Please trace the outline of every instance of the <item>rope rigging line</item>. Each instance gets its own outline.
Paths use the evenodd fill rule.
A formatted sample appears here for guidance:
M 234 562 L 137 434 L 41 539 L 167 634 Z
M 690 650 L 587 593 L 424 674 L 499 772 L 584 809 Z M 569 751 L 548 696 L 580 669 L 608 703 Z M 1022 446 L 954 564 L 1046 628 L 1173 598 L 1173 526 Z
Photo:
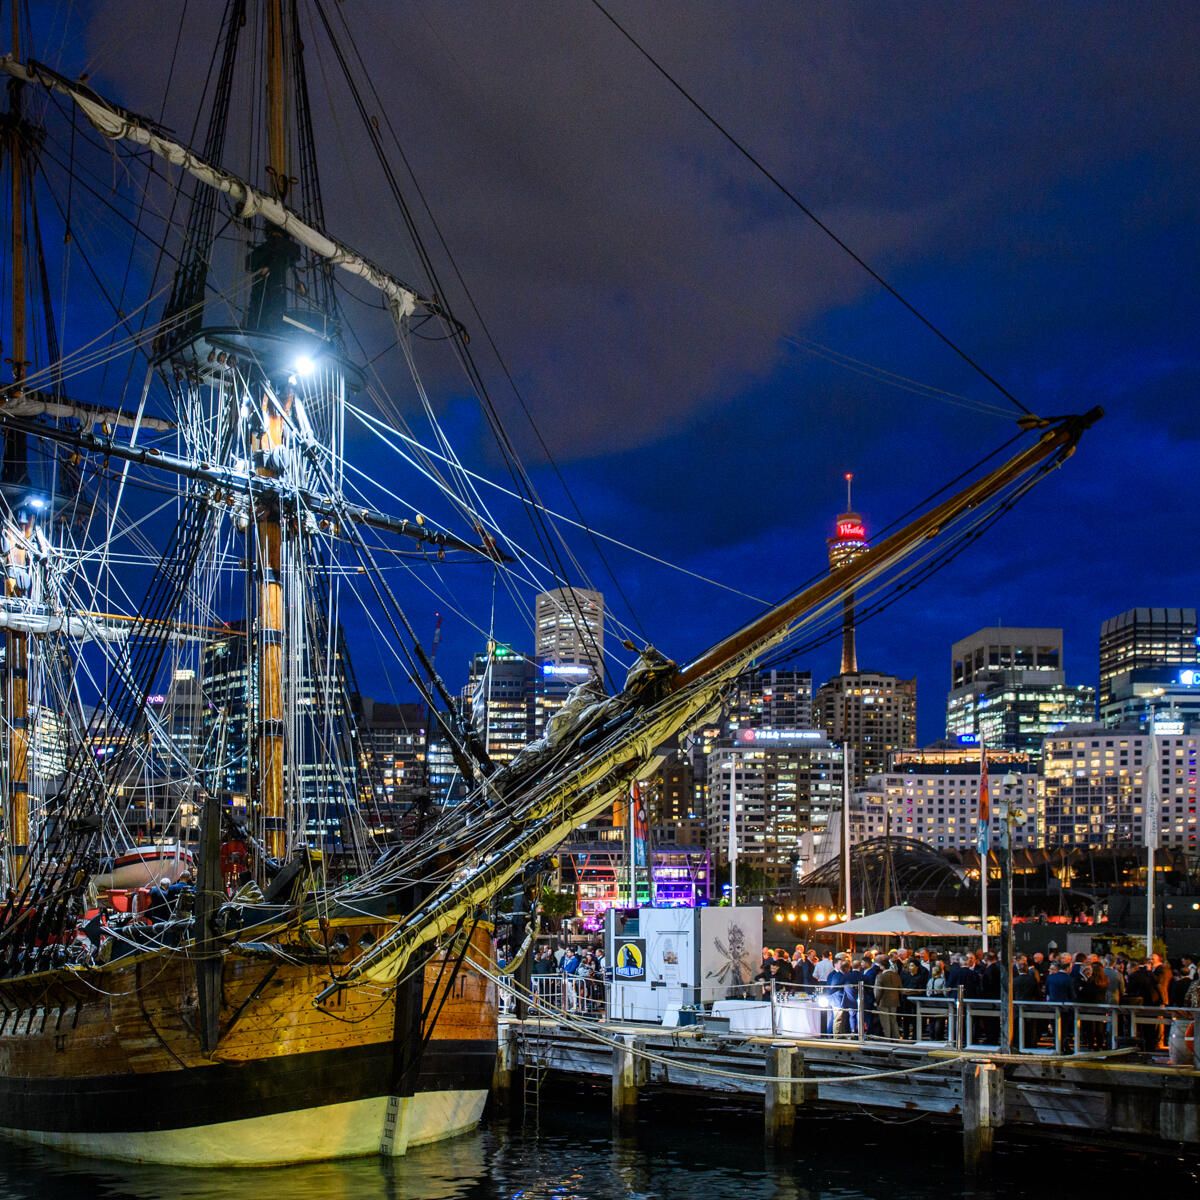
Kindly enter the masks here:
M 436 268 L 421 237 L 409 206 L 385 152 L 378 126 L 366 106 L 358 85 L 358 79 L 345 55 L 321 0 L 314 0 L 314 4 L 393 197 L 402 215 L 410 237 L 434 292 L 441 297 L 445 309 L 445 290 L 440 284 Z M 463 333 L 461 324 L 446 310 L 440 316 L 451 339 L 453 350 L 479 401 L 515 487 L 537 501 L 536 489 L 516 450 Z M 554 562 L 556 576 L 566 586 L 568 576 L 558 551 L 560 545 L 586 583 L 586 574 L 557 531 L 545 521 L 537 507 L 530 507 L 527 512 L 546 561 Z M 608 670 L 595 645 L 595 638 L 573 589 L 567 589 L 567 601 L 578 635 L 592 643 L 595 656 L 607 676 Z M 389 128 L 403 163 L 420 195 L 419 185 L 389 122 Z M 346 36 L 361 65 L 361 58 L 352 35 L 346 28 Z M 364 76 L 378 105 L 379 98 L 369 73 Z M 380 105 L 386 122 L 386 108 Z
M 666 81 L 691 106 L 747 161 L 778 191 L 914 317 L 1021 412 L 1031 416 L 1031 410 L 908 300 L 846 242 L 771 171 L 711 113 L 619 22 L 599 0 L 591 0 L 592 4 L 603 16 Z

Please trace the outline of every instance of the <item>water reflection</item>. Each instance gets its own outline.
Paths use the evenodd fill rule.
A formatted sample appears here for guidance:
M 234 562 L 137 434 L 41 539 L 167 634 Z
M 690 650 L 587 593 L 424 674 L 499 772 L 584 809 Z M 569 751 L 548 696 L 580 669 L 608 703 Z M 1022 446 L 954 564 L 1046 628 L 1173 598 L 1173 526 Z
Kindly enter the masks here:
M 969 1182 L 960 1175 L 958 1133 L 924 1123 L 896 1125 L 808 1112 L 798 1127 L 794 1148 L 773 1153 L 763 1150 L 761 1115 L 738 1105 L 692 1097 L 655 1097 L 643 1102 L 636 1137 L 614 1138 L 610 1129 L 606 1090 L 585 1085 L 544 1096 L 539 1133 L 496 1119 L 476 1134 L 417 1150 L 399 1160 L 373 1158 L 259 1171 L 204 1171 L 104 1163 L 0 1144 L 0 1200 L 245 1200 L 247 1193 L 273 1200 L 694 1200 L 943 1200 L 950 1196 L 981 1200 L 1042 1200 L 1045 1177 L 1102 1179 L 1119 1193 L 1142 1190 L 1151 1178 L 1157 1191 L 1193 1195 L 1200 1180 L 1197 1156 L 1142 1156 L 1082 1150 L 1062 1144 L 1004 1144 L 990 1179 Z

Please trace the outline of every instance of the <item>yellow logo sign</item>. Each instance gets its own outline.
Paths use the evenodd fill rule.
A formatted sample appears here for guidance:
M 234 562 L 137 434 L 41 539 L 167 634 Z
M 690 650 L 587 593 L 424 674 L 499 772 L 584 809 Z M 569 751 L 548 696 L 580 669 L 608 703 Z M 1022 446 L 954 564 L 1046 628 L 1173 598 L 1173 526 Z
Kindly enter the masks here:
M 614 972 L 618 976 L 628 979 L 634 979 L 643 978 L 645 974 L 645 953 L 643 940 L 621 942 L 616 950 Z

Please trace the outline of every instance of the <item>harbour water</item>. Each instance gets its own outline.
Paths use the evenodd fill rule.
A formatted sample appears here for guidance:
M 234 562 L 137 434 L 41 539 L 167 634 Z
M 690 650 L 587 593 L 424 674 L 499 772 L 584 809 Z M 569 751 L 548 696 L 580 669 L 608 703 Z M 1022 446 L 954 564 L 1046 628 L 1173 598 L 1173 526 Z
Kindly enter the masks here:
M 491 1120 L 477 1133 L 387 1161 L 375 1158 L 259 1171 L 194 1171 L 97 1162 L 0 1144 L 0 1200 L 243 1200 L 249 1194 L 283 1200 L 723 1200 L 944 1200 L 948 1196 L 1014 1200 L 1102 1189 L 1104 1194 L 1127 1195 L 1149 1187 L 1172 1195 L 1194 1195 L 1200 1183 L 1200 1155 L 1144 1154 L 1129 1146 L 1089 1149 L 1055 1141 L 1003 1141 L 987 1182 L 972 1183 L 962 1177 L 957 1131 L 909 1118 L 883 1123 L 864 1116 L 806 1115 L 790 1152 L 768 1153 L 761 1145 L 761 1116 L 743 1105 L 703 1104 L 690 1097 L 653 1097 L 643 1101 L 636 1138 L 613 1139 L 604 1090 L 589 1084 L 582 1089 L 557 1087 L 544 1093 L 537 1133 L 518 1120 Z

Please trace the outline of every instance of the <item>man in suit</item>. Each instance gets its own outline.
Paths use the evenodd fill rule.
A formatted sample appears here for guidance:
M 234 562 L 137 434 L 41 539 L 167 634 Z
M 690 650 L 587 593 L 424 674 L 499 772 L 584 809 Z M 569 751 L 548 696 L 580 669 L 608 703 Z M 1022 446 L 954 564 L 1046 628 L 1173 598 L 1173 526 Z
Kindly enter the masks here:
M 864 1019 L 866 1023 L 866 1031 L 869 1036 L 878 1036 L 883 1032 L 876 1009 L 874 995 L 874 986 L 878 977 L 883 971 L 886 961 L 882 953 L 876 952 L 871 958 L 863 974 Z
M 849 1032 L 857 1034 L 858 1030 L 859 993 L 863 982 L 862 964 L 859 959 L 848 963 L 843 970 L 842 1002 L 841 1009 L 848 1017 Z
M 957 954 L 952 956 L 950 969 L 947 973 L 946 991 L 948 995 L 957 998 L 960 987 L 965 1000 L 979 996 L 979 982 L 978 977 L 963 958 Z
M 1020 1030 L 1024 1029 L 1028 1032 L 1037 1031 L 1037 1022 L 1025 1027 L 1021 1009 L 1019 1005 L 1023 1002 L 1033 1002 L 1041 999 L 1041 991 L 1037 975 L 1031 969 L 1025 956 L 1021 955 L 1017 960 L 1013 982 L 1013 1000 L 1017 1006 L 1014 1010 L 1014 1023 L 1018 1039 Z
M 825 984 L 828 990 L 828 1002 L 833 1015 L 832 1034 L 837 1036 L 848 1032 L 848 1012 L 842 1008 L 843 997 L 842 986 L 845 976 L 848 971 L 848 963 L 844 963 L 843 956 L 839 955 L 834 961 L 833 969 L 827 977 Z
M 1127 981 L 1126 993 L 1128 1002 L 1139 1006 L 1151 1008 L 1161 1007 L 1163 1002 L 1160 987 L 1160 977 L 1156 977 L 1154 958 L 1143 961 L 1131 974 Z M 1149 1052 L 1155 1052 L 1160 1046 L 1163 1030 L 1162 1025 L 1146 1023 L 1138 1026 L 1138 1039 L 1143 1049 Z
M 780 948 L 776 953 L 771 968 L 772 977 L 777 984 L 790 984 L 793 979 L 793 973 L 791 960 L 784 949 Z
M 903 993 L 903 986 L 901 976 L 895 962 L 889 959 L 880 974 L 876 977 L 874 985 L 874 999 L 884 1037 L 893 1040 L 899 1040 L 897 1013 Z
M 1063 970 L 1060 964 L 1052 962 L 1046 985 L 1046 998 L 1048 1002 L 1059 1004 L 1073 1003 L 1077 998 L 1077 987 L 1071 974 Z

